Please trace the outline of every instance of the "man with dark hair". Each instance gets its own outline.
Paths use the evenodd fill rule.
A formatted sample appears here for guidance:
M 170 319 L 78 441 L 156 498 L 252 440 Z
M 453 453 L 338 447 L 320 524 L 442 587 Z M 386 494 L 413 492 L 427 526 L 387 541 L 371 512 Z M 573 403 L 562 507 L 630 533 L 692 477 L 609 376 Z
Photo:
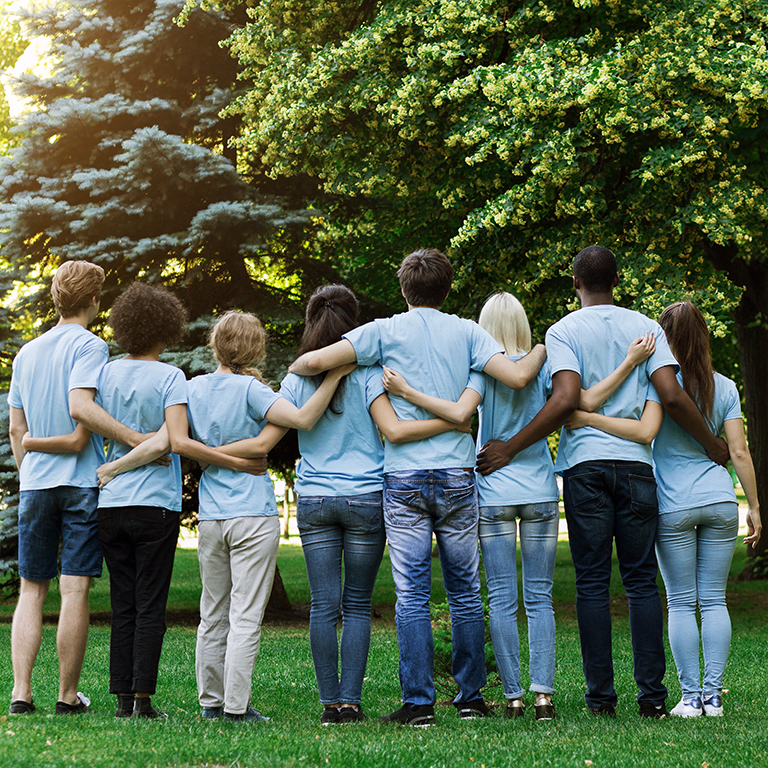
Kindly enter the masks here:
M 460 718 L 480 717 L 489 713 L 480 693 L 486 681 L 484 649 L 484 623 L 480 592 L 478 542 L 478 511 L 473 468 L 475 453 L 471 436 L 455 430 L 421 440 L 400 444 L 385 443 L 384 518 L 397 596 L 396 618 L 400 656 L 400 677 L 404 706 L 380 720 L 422 727 L 434 723 L 433 642 L 429 608 L 432 536 L 436 536 L 451 613 L 453 642 L 453 675 L 460 690 L 454 701 Z M 541 344 L 517 363 L 507 358 L 495 340 L 474 322 L 438 311 L 450 288 L 453 272 L 449 260 L 439 251 L 428 249 L 415 252 L 406 257 L 397 273 L 409 311 L 386 319 L 376 320 L 345 334 L 342 341 L 303 355 L 290 367 L 295 374 L 312 375 L 348 362 L 388 365 L 404 375 L 415 388 L 439 398 L 456 401 L 464 390 L 471 370 L 483 371 L 518 390 L 535 377 L 546 358 Z M 433 414 L 394 396 L 391 401 L 400 419 L 430 419 Z
M 631 634 L 640 716 L 653 718 L 666 716 L 665 659 L 662 635 L 662 611 L 656 583 L 657 567 L 654 545 L 658 512 L 650 446 L 633 442 L 590 428 L 562 431 L 555 470 L 563 474 L 564 498 L 571 551 L 576 572 L 577 610 L 589 709 L 596 715 L 614 715 L 617 701 L 613 673 L 609 595 L 612 545 L 615 538 L 622 580 L 629 600 Z M 668 414 L 706 449 L 711 459 L 725 465 L 729 453 L 723 440 L 713 435 L 695 405 L 676 382 L 677 365 L 660 326 L 644 315 L 613 305 L 613 289 L 619 281 L 614 254 L 606 248 L 592 245 L 575 256 L 573 284 L 582 306 L 548 329 L 546 342 L 553 379 L 551 399 L 523 430 L 506 442 L 491 441 L 480 451 L 477 470 L 486 475 L 506 464 L 519 452 L 562 425 L 579 405 L 580 392 L 605 378 L 620 365 L 631 342 L 648 331 L 655 337 L 655 353 L 639 365 L 599 408 L 604 415 L 639 420 L 651 382 Z

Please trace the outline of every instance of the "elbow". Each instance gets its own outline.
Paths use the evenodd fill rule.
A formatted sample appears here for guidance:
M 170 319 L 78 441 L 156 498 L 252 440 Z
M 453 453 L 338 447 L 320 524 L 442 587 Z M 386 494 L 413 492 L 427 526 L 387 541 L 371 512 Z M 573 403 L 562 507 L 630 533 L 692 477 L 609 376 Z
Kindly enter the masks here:
M 751 460 L 751 455 L 747 447 L 739 447 L 735 448 L 729 445 L 730 458 L 734 466 L 746 464 L 747 462 Z
M 397 444 L 403 442 L 403 435 L 401 431 L 396 429 L 390 428 L 385 429 L 381 429 L 382 433 L 387 441 L 392 444 Z
M 303 368 L 311 375 L 321 374 L 325 369 L 322 363 L 320 355 L 315 351 L 305 353 L 302 360 Z
M 184 447 L 184 441 L 176 437 L 171 437 L 168 442 L 168 448 L 166 448 L 166 452 L 169 448 L 174 454 L 183 455 Z
M 650 432 L 639 434 L 638 441 L 640 444 L 649 445 L 652 443 L 656 435 L 655 430 L 654 432 L 648 431 Z

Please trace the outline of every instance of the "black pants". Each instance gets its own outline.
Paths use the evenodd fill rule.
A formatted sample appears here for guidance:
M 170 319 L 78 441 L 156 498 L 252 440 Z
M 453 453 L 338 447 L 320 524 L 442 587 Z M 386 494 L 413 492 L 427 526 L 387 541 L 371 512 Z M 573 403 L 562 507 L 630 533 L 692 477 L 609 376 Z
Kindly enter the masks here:
M 112 614 L 110 653 L 110 693 L 136 692 L 155 693 L 162 642 L 166 630 L 165 613 L 179 528 L 179 514 L 159 507 L 131 506 L 98 509 L 99 534 L 106 563 L 109 570 Z

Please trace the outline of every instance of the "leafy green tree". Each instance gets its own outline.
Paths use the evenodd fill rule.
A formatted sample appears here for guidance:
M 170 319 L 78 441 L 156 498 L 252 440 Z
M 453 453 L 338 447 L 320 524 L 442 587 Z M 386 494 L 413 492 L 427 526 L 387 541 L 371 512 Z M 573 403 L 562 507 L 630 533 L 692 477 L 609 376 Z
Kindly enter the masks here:
M 738 360 L 729 339 L 718 346 L 718 365 L 742 375 L 747 419 L 763 508 L 768 510 L 768 413 L 760 406 L 768 373 L 768 264 L 765 235 L 768 113 L 768 1 L 676 0 L 661 4 L 635 0 L 504 0 L 387 0 L 377 3 L 354 0 L 275 0 L 250 6 L 251 23 L 234 31 L 228 43 L 253 84 L 226 112 L 241 115 L 246 125 L 236 141 L 244 159 L 280 178 L 303 173 L 317 179 L 332 202 L 326 249 L 342 259 L 353 276 L 382 267 L 413 246 L 429 243 L 449 248 L 458 267 L 454 307 L 473 312 L 489 292 L 504 288 L 520 293 L 539 332 L 574 304 L 568 275 L 572 257 L 582 246 L 596 242 L 610 246 L 619 256 L 623 278 L 617 299 L 655 315 L 670 301 L 691 297 L 704 308 L 716 338 L 736 333 Z M 763 574 L 765 538 L 752 565 L 755 574 Z M 364 265 L 354 245 L 363 245 Z

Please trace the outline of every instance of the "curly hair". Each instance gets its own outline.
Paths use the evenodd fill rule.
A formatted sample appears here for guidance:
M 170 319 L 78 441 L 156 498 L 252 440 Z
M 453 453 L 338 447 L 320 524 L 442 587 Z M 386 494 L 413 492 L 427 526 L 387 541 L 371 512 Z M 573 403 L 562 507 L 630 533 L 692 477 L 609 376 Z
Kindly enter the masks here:
M 144 283 L 134 283 L 118 297 L 110 312 L 109 325 L 113 329 L 115 339 L 120 348 L 129 354 L 140 355 L 148 352 L 160 342 L 166 347 L 179 341 L 184 335 L 188 316 L 187 311 L 179 299 L 166 289 Z
M 218 319 L 210 332 L 209 345 L 219 363 L 228 367 L 236 374 L 251 375 L 261 380 L 261 376 L 257 369 L 252 366 L 265 357 L 266 333 L 259 319 L 252 314 L 232 310 L 227 312 Z
M 51 288 L 52 301 L 62 317 L 66 319 L 75 316 L 82 310 L 88 307 L 92 298 L 100 296 L 105 277 L 103 268 L 87 261 L 77 260 L 66 262 L 60 266 L 54 276 Z

